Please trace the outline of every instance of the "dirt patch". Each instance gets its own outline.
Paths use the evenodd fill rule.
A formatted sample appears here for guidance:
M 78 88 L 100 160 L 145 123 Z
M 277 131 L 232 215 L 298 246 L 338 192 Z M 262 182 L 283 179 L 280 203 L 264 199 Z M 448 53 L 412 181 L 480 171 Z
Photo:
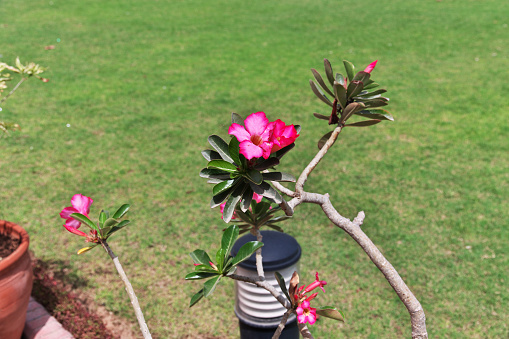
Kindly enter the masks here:
M 7 257 L 8 256 L 18 248 L 21 242 L 21 239 L 15 239 L 10 237 L 10 236 L 0 233 L 0 260 Z
M 79 282 L 70 280 L 65 282 L 64 275 L 60 274 L 52 269 L 52 265 L 37 259 L 32 256 L 32 261 L 34 273 L 34 282 L 32 296 L 75 337 L 82 339 L 94 339 L 98 338 L 111 339 L 121 338 L 124 339 L 134 339 L 139 337 L 132 332 L 130 323 L 124 319 L 118 317 L 104 307 L 95 304 L 92 297 L 83 293 L 78 293 L 74 292 L 81 286 L 74 286 Z

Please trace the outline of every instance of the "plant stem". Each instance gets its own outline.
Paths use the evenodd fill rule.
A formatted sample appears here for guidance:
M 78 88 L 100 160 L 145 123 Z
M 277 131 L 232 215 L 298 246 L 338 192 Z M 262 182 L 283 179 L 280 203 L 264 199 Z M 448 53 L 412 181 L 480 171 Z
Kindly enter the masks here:
M 285 327 L 287 321 L 290 314 L 293 313 L 293 309 L 290 309 L 286 311 L 283 316 L 280 323 L 277 328 L 276 331 L 273 336 L 272 339 L 278 339 L 280 336 Z
M 258 248 L 256 251 L 256 266 L 258 275 L 260 280 L 265 280 L 264 270 L 263 267 L 262 248 Z M 263 238 L 259 230 L 260 229 L 256 229 L 256 233 L 257 241 L 262 242 Z
M 18 88 L 27 78 L 22 77 L 20 81 L 18 83 L 5 97 L 0 100 L 0 104 L 2 103 L 14 93 Z
M 282 292 L 278 292 L 269 282 L 265 280 L 261 280 L 257 278 L 254 278 L 233 274 L 225 276 L 232 279 L 246 282 L 251 283 L 257 286 L 265 289 L 275 297 L 286 309 L 290 309 L 292 307 L 290 302 Z
M 144 339 L 152 339 L 150 332 L 146 323 L 144 317 L 133 288 L 122 267 L 117 256 L 113 252 L 109 246 L 106 241 L 101 241 L 101 244 L 113 261 L 118 272 L 121 278 L 124 283 L 136 316 L 141 330 L 143 335 Z

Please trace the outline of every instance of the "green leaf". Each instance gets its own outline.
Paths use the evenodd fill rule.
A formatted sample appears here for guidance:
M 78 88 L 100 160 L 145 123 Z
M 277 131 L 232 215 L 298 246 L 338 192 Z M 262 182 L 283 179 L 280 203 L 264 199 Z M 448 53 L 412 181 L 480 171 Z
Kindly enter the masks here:
M 267 173 L 262 173 L 263 179 L 263 180 L 272 181 L 292 182 L 294 182 L 297 180 L 291 174 L 280 172 L 271 172 Z
M 224 180 L 230 179 L 230 174 L 222 170 L 216 169 L 211 169 L 205 168 L 200 171 L 200 177 L 205 178 L 217 179 Z
M 221 182 L 217 184 L 213 187 L 213 195 L 216 195 L 221 193 L 227 190 L 233 186 L 236 180 L 235 180 L 231 179 L 233 180 L 229 180 Z
M 208 140 L 211 146 L 219 153 L 223 160 L 232 163 L 234 162 L 232 158 L 230 157 L 229 152 L 229 147 L 228 145 L 223 139 L 216 135 L 212 135 L 208 137 Z
M 199 249 L 189 253 L 189 254 L 195 264 L 209 265 L 209 262 L 211 262 L 211 260 L 207 253 L 203 250 Z
M 374 82 L 372 83 L 370 83 L 364 86 L 364 88 L 365 90 L 375 88 L 381 85 L 377 84 L 379 83 Z
M 276 225 L 271 225 L 273 224 L 266 223 L 265 226 L 266 226 L 282 233 L 284 233 L 284 230 L 280 227 Z
M 388 91 L 384 89 L 380 89 L 372 92 L 368 92 L 364 94 L 361 93 L 358 97 L 360 98 L 369 99 L 369 98 L 377 96 L 377 97 L 386 92 Z
M 262 183 L 263 179 L 263 177 L 261 173 L 257 170 L 253 169 L 250 169 L 244 176 L 250 181 L 258 185 Z
M 383 109 L 369 109 L 367 110 L 363 110 L 359 112 L 353 113 L 356 114 L 356 115 L 372 119 L 383 120 L 387 120 L 394 121 L 394 119 L 391 114 L 387 111 Z
M 366 121 L 362 121 L 349 124 L 346 124 L 345 127 L 347 126 L 354 127 L 365 127 L 377 124 L 381 122 L 381 120 L 364 120 Z
M 254 204 L 253 209 L 253 214 L 260 215 L 266 212 L 270 207 L 270 203 L 264 202 L 266 201 L 262 201 L 259 203 Z
M 328 59 L 324 59 L 324 67 L 327 78 L 331 85 L 332 86 L 334 82 L 334 80 L 333 71 L 330 63 Z
M 128 204 L 123 204 L 114 214 L 112 218 L 116 219 L 120 219 L 121 218 L 126 214 L 130 207 L 130 205 Z
M 232 113 L 231 118 L 232 125 L 234 123 L 238 124 L 242 126 L 244 125 L 244 120 L 240 115 L 236 113 Z
M 342 74 L 338 73 L 336 73 L 335 81 L 339 83 L 340 85 L 344 86 L 345 82 L 344 76 Z
M 100 213 L 99 218 L 99 227 L 102 228 L 104 224 L 104 223 L 107 219 L 107 216 L 103 209 Z
M 272 167 L 277 166 L 280 162 L 278 158 L 274 157 L 269 157 L 269 158 L 255 165 L 253 168 L 259 171 L 262 171 Z
M 233 225 L 227 228 L 223 233 L 222 239 L 221 242 L 221 248 L 226 252 L 225 256 L 229 254 L 239 234 L 239 229 L 237 226 Z
M 342 109 L 344 109 L 347 103 L 347 92 L 345 88 L 340 83 L 336 82 L 335 82 L 334 86 L 333 86 L 335 94 L 335 96 L 337 99 Z
M 355 68 L 353 64 L 350 62 L 346 60 L 343 60 L 343 62 L 347 75 L 348 79 L 351 81 L 353 80 L 355 72 Z
M 110 229 L 107 234 L 108 238 L 110 236 L 121 229 L 128 225 L 131 222 L 128 220 L 123 220 L 117 225 L 112 227 L 111 230 Z
M 340 121 L 340 123 L 344 123 L 345 122 L 355 113 L 360 111 L 365 108 L 364 104 L 359 102 L 353 102 L 348 105 L 343 112 Z
M 330 117 L 321 114 L 315 113 L 312 114 L 317 118 L 323 120 L 327 120 L 328 122 L 329 118 Z
M 218 152 L 211 150 L 203 150 L 201 153 L 204 158 L 208 161 L 217 160 L 222 160 L 222 159 Z
M 293 218 L 291 216 L 281 215 L 283 216 L 279 216 L 274 218 L 269 221 L 269 223 L 274 223 L 282 221 Z
M 224 200 L 228 198 L 239 184 L 237 184 L 222 192 L 212 197 L 210 204 L 210 207 L 213 208 L 219 206 Z
M 315 79 L 322 88 L 322 89 L 326 91 L 329 95 L 334 96 L 334 95 L 326 85 L 318 71 L 316 69 L 312 68 L 311 70 Z
M 232 261 L 232 265 L 235 266 L 242 262 L 243 261 L 248 259 L 257 249 L 262 247 L 264 243 L 256 241 L 250 241 L 252 242 L 248 242 L 241 247 L 238 252 L 236 256 L 234 257 Z
M 257 184 L 250 183 L 250 185 L 254 192 L 267 198 L 273 201 L 278 204 L 280 204 L 281 203 L 283 199 L 280 194 L 267 183 L 263 182 L 259 185 L 255 185 Z
M 223 160 L 213 160 L 208 163 L 207 168 L 210 169 L 218 169 L 229 173 L 233 173 L 238 172 L 237 167 L 231 163 L 228 162 Z
M 222 276 L 220 275 L 217 276 L 205 282 L 204 285 L 203 293 L 205 297 L 207 297 L 212 294 L 216 287 L 218 283 Z
M 358 95 L 363 89 L 363 83 L 359 81 L 354 81 L 349 84 L 347 88 L 347 98 L 349 99 Z
M 225 205 L 223 212 L 223 221 L 226 223 L 230 222 L 231 219 L 235 210 L 235 208 L 241 197 L 245 189 L 245 185 L 240 185 L 234 190 L 228 199 Z
M 218 272 L 214 273 L 210 272 L 191 272 L 185 276 L 185 280 L 196 280 L 209 278 L 213 276 L 217 276 L 219 274 Z
M 367 83 L 370 79 L 370 73 L 369 73 L 363 71 L 359 72 L 358 72 L 352 80 L 353 81 L 359 81 L 363 83 L 363 85 Z
M 344 322 L 345 318 L 343 312 L 332 306 L 324 306 L 320 307 L 317 307 L 316 313 L 322 316 Z
M 318 142 L 318 147 L 320 151 L 331 136 L 333 132 L 334 131 L 331 131 L 322 136 Z
M 253 197 L 253 193 L 252 189 L 248 186 L 245 190 L 242 197 L 240 207 L 242 212 L 246 212 L 248 209 L 251 203 Z
M 236 137 L 232 137 L 232 138 L 229 144 L 229 153 L 231 157 L 234 161 L 237 166 L 241 166 L 240 154 L 240 150 L 239 146 L 240 144 Z
M 279 272 L 275 272 L 275 277 L 281 290 L 285 295 L 290 302 L 291 303 L 292 301 L 287 290 L 286 285 L 284 278 Z
M 220 248 L 216 253 L 216 265 L 218 269 L 219 273 L 223 271 L 224 263 L 225 263 L 226 251 L 222 248 Z
M 72 213 L 70 216 L 74 219 L 82 223 L 83 223 L 89 227 L 94 230 L 99 231 L 98 227 L 86 216 L 80 213 Z
M 97 246 L 97 245 L 98 244 L 82 248 L 79 250 L 77 252 L 78 255 L 82 254 L 92 249 Z
M 203 291 L 205 291 L 202 288 L 201 290 L 191 297 L 189 308 L 193 306 L 202 299 L 204 295 Z
M 371 108 L 380 107 L 388 105 L 387 101 L 382 97 L 380 97 L 380 98 L 368 100 L 364 100 L 363 103 L 364 103 L 366 108 Z
M 321 101 L 332 107 L 333 107 L 333 104 L 325 95 L 316 85 L 312 80 L 309 80 L 310 85 L 313 92 Z

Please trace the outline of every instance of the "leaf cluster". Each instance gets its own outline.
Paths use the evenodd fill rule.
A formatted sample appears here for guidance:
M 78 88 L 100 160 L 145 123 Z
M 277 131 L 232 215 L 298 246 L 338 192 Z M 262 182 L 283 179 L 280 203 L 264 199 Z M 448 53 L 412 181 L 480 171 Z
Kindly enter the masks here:
M 251 230 L 259 230 L 262 226 L 266 226 L 280 232 L 284 232 L 282 228 L 276 224 L 280 222 L 292 218 L 286 215 L 276 216 L 275 213 L 282 210 L 279 206 L 273 206 L 268 202 L 262 201 L 258 203 L 253 199 L 251 203 L 251 208 L 244 212 L 237 207 L 235 211 L 235 214 L 242 222 L 236 225 L 240 228 L 240 235 Z
M 248 160 L 240 153 L 240 144 L 236 137 L 232 137 L 229 144 L 217 135 L 212 135 L 207 139 L 214 150 L 202 150 L 202 155 L 208 162 L 208 166 L 200 171 L 200 176 L 208 179 L 209 183 L 216 184 L 213 188 L 213 197 L 210 203 L 211 208 L 217 207 L 226 200 L 223 216 L 223 220 L 228 223 L 231 219 L 239 202 L 241 211 L 245 213 L 251 204 L 254 192 L 278 204 L 282 202 L 283 198 L 267 181 L 278 181 L 295 182 L 295 178 L 290 174 L 279 172 L 270 172 L 264 173 L 262 172 L 277 165 L 282 157 L 296 145 L 293 143 L 270 155 L 268 159 L 261 158 Z M 232 113 L 232 123 L 243 124 L 243 120 L 237 113 Z
M 248 242 L 241 247 L 235 257 L 231 256 L 231 251 L 234 244 L 239 235 L 239 226 L 233 225 L 227 228 L 223 233 L 220 247 L 216 253 L 216 263 L 214 264 L 211 258 L 204 250 L 199 249 L 189 253 L 195 264 L 195 271 L 186 275 L 185 279 L 188 280 L 210 279 L 205 282 L 201 290 L 191 297 L 190 308 L 198 302 L 204 297 L 207 297 L 212 294 L 221 278 L 234 273 L 237 265 L 250 257 L 255 251 L 263 246 L 263 242 L 254 241 Z
M 98 245 L 103 241 L 105 241 L 115 233 L 122 229 L 131 222 L 128 220 L 122 219 L 128 211 L 131 205 L 127 204 L 124 204 L 110 217 L 109 211 L 102 210 L 99 215 L 99 219 L 97 224 L 93 222 L 86 216 L 80 213 L 72 213 L 71 217 L 78 221 L 79 221 L 91 229 L 93 236 L 92 238 L 87 237 L 87 241 L 93 242 L 95 244 L 78 250 L 78 254 L 81 254 L 90 250 Z
M 316 118 L 328 121 L 329 125 L 336 124 L 341 126 L 356 127 L 364 127 L 373 125 L 379 123 L 383 120 L 393 121 L 394 119 L 389 112 L 380 107 L 387 106 L 389 99 L 381 95 L 387 91 L 384 89 L 371 90 L 376 88 L 380 85 L 373 81 L 370 73 L 362 71 L 355 74 L 355 67 L 351 62 L 344 60 L 343 62 L 346 72 L 346 77 L 340 73 L 334 74 L 329 60 L 324 59 L 325 72 L 327 81 L 332 88 L 330 88 L 316 69 L 311 69 L 316 82 L 309 80 L 312 91 L 320 100 L 332 108 L 330 116 L 314 113 Z M 347 120 L 354 115 L 369 119 L 363 121 L 346 124 Z M 329 132 L 322 137 L 318 144 L 320 150 L 330 136 L 332 132 Z M 328 94 L 332 98 L 332 102 L 327 95 Z

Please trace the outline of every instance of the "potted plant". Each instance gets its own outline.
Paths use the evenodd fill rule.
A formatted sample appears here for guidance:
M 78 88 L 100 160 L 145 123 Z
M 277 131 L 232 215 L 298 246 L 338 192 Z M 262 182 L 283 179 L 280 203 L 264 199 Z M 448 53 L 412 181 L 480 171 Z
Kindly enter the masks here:
M 32 288 L 33 275 L 30 256 L 28 252 L 29 242 L 29 237 L 27 232 L 20 226 L 11 222 L 0 220 L 0 338 L 5 339 L 17 339 L 21 337 L 25 322 L 26 313 Z

